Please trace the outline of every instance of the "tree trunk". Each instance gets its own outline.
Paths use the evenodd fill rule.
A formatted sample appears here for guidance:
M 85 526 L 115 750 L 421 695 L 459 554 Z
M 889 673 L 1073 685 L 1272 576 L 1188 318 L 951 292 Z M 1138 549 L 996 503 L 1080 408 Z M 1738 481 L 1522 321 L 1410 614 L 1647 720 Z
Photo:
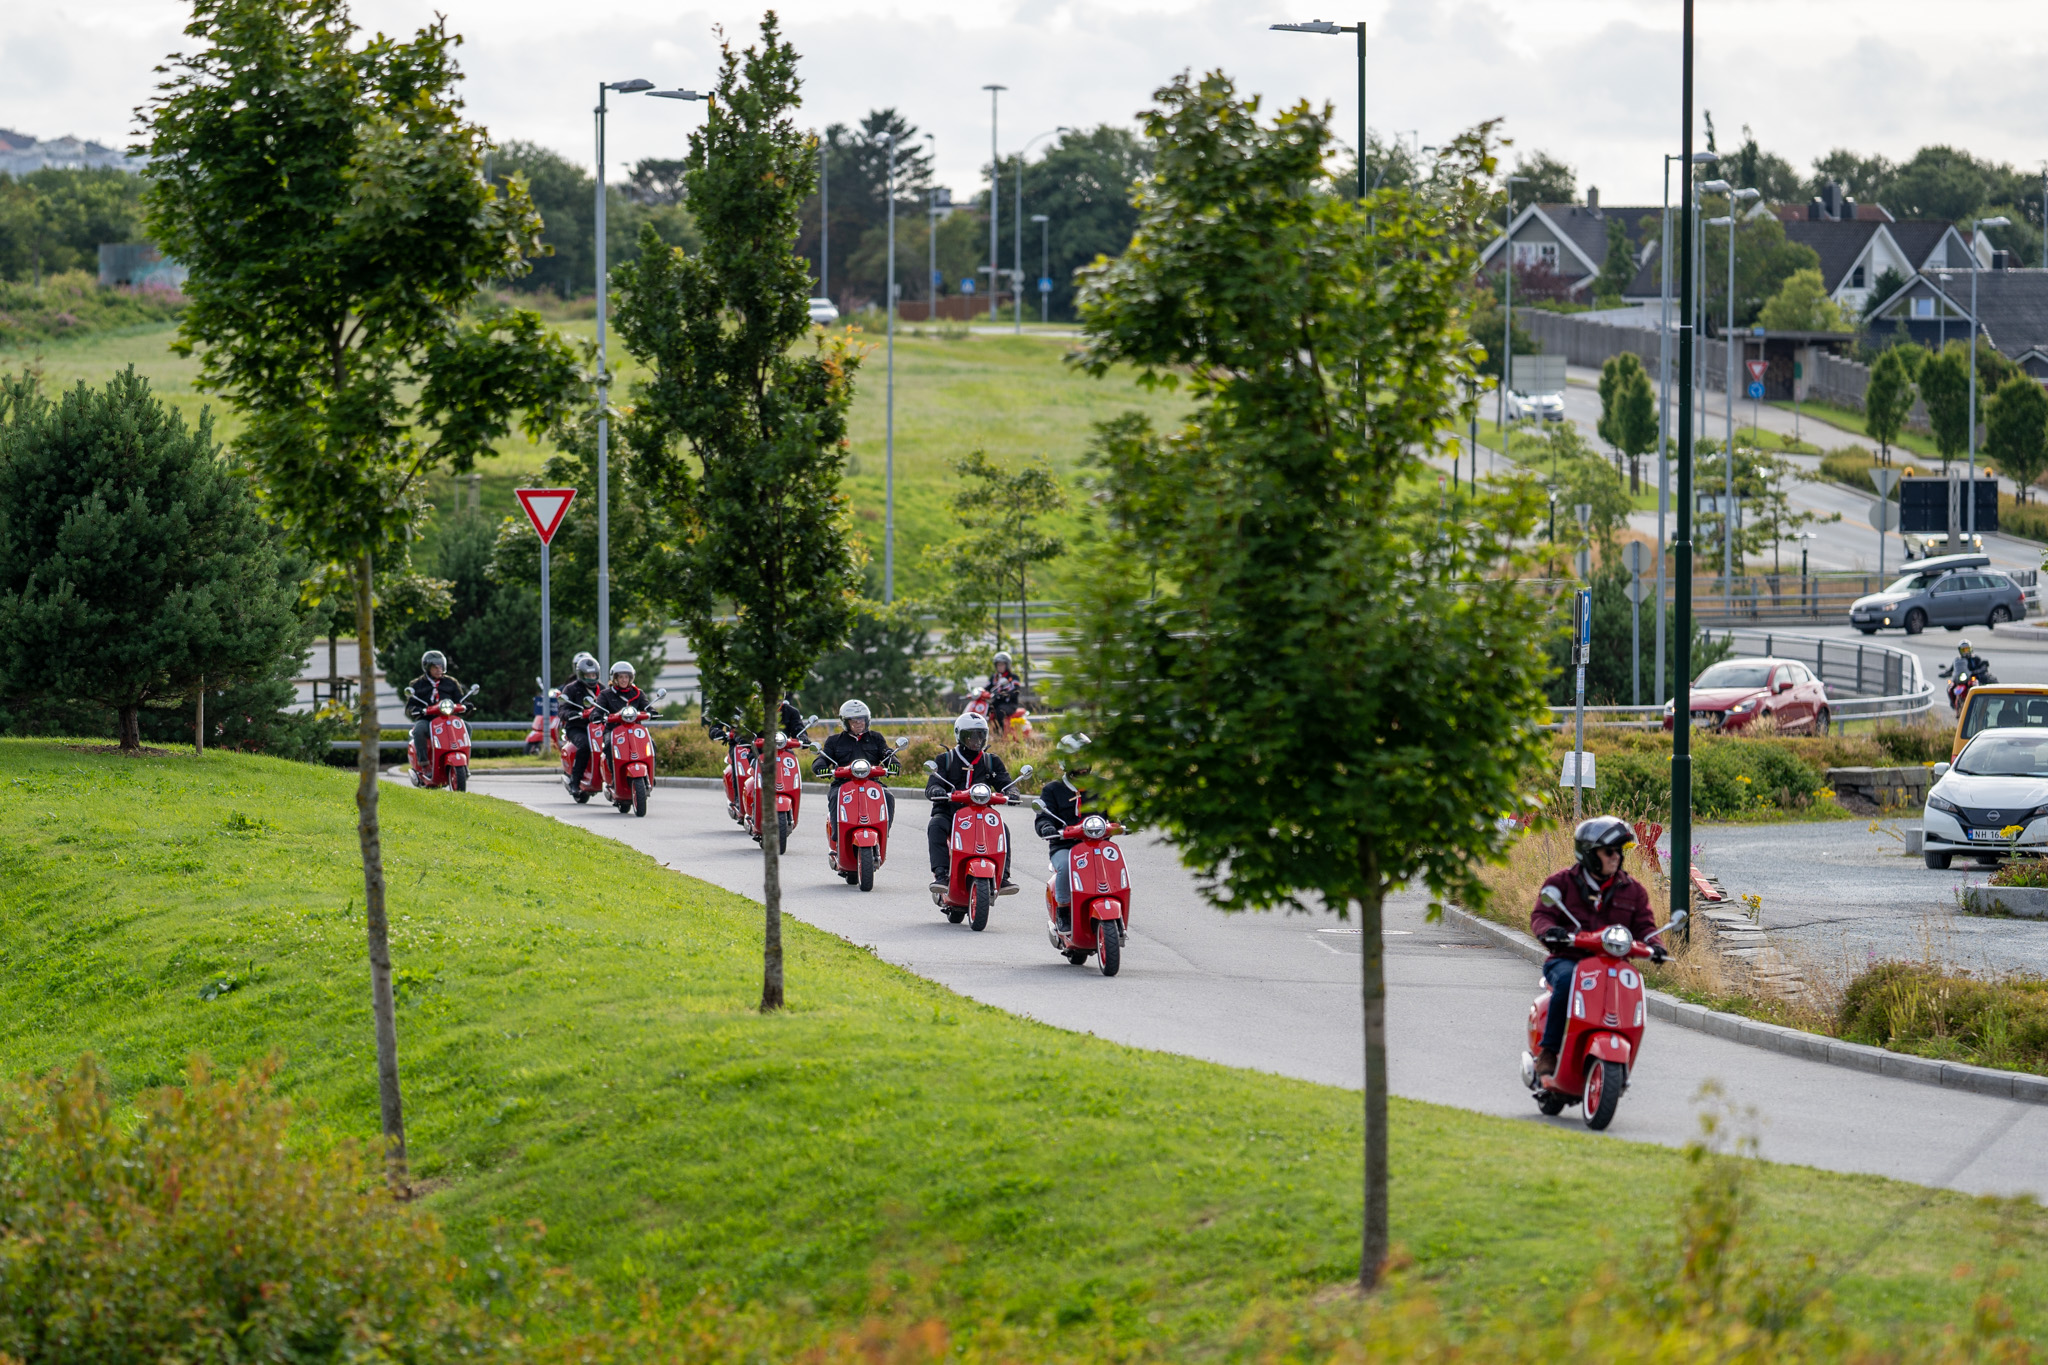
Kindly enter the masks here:
M 371 556 L 366 550 L 356 564 L 356 617 L 359 660 L 359 747 L 358 777 L 359 841 L 365 881 L 366 928 L 370 966 L 382 1130 L 386 1144 L 387 1181 L 397 1197 L 409 1197 L 410 1189 L 399 1076 L 380 825 L 378 819 L 380 732 L 374 677 L 373 569 Z
M 203 755 L 204 749 L 204 736 L 205 712 L 204 707 L 205 689 L 204 678 L 201 674 L 194 698 L 195 703 L 194 742 L 195 757 Z
M 778 835 L 779 818 L 775 808 L 781 755 L 771 749 L 762 762 L 757 820 L 764 852 L 764 974 L 761 1012 L 777 1011 L 785 1004 L 781 923 Z M 763 687 L 764 733 L 774 735 L 780 707 L 777 688 Z
M 139 726 L 139 706 L 130 705 L 120 708 L 118 713 L 119 741 L 120 750 L 127 753 L 137 753 L 140 749 Z
M 1389 1219 L 1388 1196 L 1389 1161 L 1384 954 L 1383 949 L 1383 894 L 1374 851 L 1369 844 L 1361 848 L 1360 862 L 1368 892 L 1358 902 L 1362 952 L 1362 994 L 1365 1061 L 1364 1084 L 1364 1186 L 1360 1286 L 1368 1293 L 1379 1285 L 1389 1254 Z

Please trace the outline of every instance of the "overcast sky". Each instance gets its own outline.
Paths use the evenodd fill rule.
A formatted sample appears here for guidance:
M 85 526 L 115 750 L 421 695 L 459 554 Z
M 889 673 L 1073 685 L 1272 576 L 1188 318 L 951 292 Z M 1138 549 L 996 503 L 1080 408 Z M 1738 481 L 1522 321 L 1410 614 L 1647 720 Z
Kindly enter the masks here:
M 1370 27 L 1370 118 L 1375 129 L 1434 143 L 1482 119 L 1499 116 L 1520 150 L 1546 149 L 1568 161 L 1611 203 L 1658 201 L 1660 152 L 1678 146 L 1677 0 L 1363 0 L 1349 14 L 1241 0 L 788 0 L 779 9 L 804 61 L 808 122 L 850 121 L 888 104 L 936 137 L 941 181 L 965 196 L 978 188 L 990 147 L 989 98 L 979 87 L 1001 82 L 1000 138 L 1004 153 L 1057 124 L 1130 123 L 1156 86 L 1180 70 L 1222 68 L 1273 104 L 1304 98 L 1335 103 L 1340 129 L 1356 126 L 1353 40 L 1266 32 L 1272 20 L 1366 16 Z M 2044 39 L 2035 3 L 1958 0 L 1934 8 L 1892 0 L 1727 0 L 1699 5 L 1697 97 L 1733 146 L 1744 123 L 1799 168 L 1836 145 L 1902 158 L 1921 145 L 1943 141 L 2036 170 L 2048 156 L 2042 129 Z M 461 54 L 469 108 L 499 139 L 533 139 L 589 164 L 595 82 L 635 77 L 702 88 L 714 75 L 717 24 L 742 41 L 753 36 L 760 10 L 750 5 L 646 0 L 357 0 L 353 12 L 365 29 L 410 30 L 441 10 L 468 40 Z M 166 0 L 17 0 L 0 30 L 0 126 L 44 137 L 73 134 L 116 144 L 133 135 L 133 108 L 149 96 L 155 63 L 180 46 L 187 7 Z M 679 156 L 699 106 L 626 97 L 610 120 L 608 159 L 615 168 L 644 156 Z

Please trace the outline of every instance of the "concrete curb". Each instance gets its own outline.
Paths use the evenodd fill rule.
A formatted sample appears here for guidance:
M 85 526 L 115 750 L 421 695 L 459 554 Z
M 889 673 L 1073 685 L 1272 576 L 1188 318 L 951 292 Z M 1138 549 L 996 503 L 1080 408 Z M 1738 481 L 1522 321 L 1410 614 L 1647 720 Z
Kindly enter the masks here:
M 1648 1009 L 1651 1017 L 1713 1036 L 1815 1062 L 1918 1083 L 2039 1104 L 2048 1104 L 2048 1077 L 1928 1059 L 1849 1042 L 1710 1009 L 1655 991 L 1648 991 Z M 1453 905 L 1444 907 L 1446 920 L 1538 965 L 1549 955 L 1543 946 L 1526 934 L 1478 917 Z

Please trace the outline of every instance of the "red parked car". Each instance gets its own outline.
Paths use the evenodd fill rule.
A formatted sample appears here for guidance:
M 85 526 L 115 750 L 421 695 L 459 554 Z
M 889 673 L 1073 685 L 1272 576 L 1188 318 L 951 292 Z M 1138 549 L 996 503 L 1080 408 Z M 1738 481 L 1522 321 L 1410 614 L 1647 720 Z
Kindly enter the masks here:
M 1733 732 L 1765 716 L 1774 718 L 1782 731 L 1825 735 L 1831 718 L 1825 686 L 1804 664 L 1793 660 L 1766 658 L 1726 659 L 1705 669 L 1692 684 L 1690 702 L 1692 724 L 1698 728 Z M 1673 703 L 1667 702 L 1663 723 L 1667 730 L 1673 725 Z

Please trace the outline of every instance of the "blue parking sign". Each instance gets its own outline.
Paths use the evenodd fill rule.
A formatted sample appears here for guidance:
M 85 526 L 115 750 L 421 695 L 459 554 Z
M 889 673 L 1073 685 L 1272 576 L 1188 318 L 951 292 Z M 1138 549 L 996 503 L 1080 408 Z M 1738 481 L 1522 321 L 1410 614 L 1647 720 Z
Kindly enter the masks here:
M 971 277 L 966 277 L 962 279 L 960 288 L 962 293 L 968 295 L 974 294 L 976 289 L 976 281 Z
M 1051 277 L 1041 276 L 1038 281 L 1038 290 L 1042 293 L 1048 293 L 1052 291 L 1053 283 Z
M 1759 381 L 1752 381 L 1748 386 L 1748 396 L 1754 400 L 1760 400 L 1764 395 L 1764 384 Z

